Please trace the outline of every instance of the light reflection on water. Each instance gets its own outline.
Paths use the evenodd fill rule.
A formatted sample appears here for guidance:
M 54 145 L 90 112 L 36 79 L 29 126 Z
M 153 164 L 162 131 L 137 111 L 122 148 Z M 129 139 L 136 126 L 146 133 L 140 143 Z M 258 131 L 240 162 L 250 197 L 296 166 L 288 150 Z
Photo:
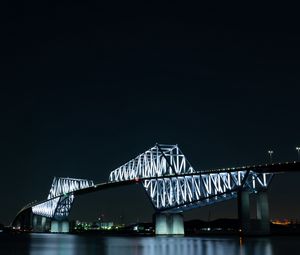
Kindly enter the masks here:
M 249 238 L 241 241 L 238 237 L 102 237 L 94 235 L 86 236 L 59 234 L 31 234 L 27 235 L 0 235 L 0 255 L 14 254 L 45 255 L 83 255 L 87 254 L 92 255 L 100 254 L 107 255 L 163 255 L 196 255 L 263 255 L 294 254 L 289 252 L 287 247 L 292 247 L 290 251 L 294 250 L 298 246 L 300 238 L 298 237 L 291 238 L 287 237 L 281 238 L 277 237 L 267 238 Z
M 202 254 L 209 255 L 221 255 L 238 254 L 242 255 L 255 254 L 273 255 L 270 242 L 265 240 L 258 240 L 252 245 L 240 244 L 238 238 L 180 238 L 157 237 L 155 238 L 144 238 L 136 239 L 133 243 L 133 240 L 126 238 L 106 239 L 106 255 L 119 255 L 121 249 L 123 254 L 131 254 L 154 255 L 161 254 L 184 255 Z M 128 251 L 128 253 L 124 251 Z
M 79 243 L 77 241 L 78 237 L 74 235 L 70 235 L 42 234 L 31 234 L 30 245 L 30 255 L 47 255 L 60 254 L 65 255 L 72 254 L 76 254 L 76 250 Z

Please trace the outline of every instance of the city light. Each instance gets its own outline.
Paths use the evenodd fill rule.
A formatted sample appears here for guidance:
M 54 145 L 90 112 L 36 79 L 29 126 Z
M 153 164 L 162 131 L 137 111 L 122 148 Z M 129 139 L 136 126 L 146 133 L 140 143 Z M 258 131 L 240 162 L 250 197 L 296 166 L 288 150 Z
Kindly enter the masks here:
M 273 156 L 272 156 L 274 152 L 273 150 L 269 150 L 268 152 L 270 159 L 270 164 L 274 163 L 273 162 Z

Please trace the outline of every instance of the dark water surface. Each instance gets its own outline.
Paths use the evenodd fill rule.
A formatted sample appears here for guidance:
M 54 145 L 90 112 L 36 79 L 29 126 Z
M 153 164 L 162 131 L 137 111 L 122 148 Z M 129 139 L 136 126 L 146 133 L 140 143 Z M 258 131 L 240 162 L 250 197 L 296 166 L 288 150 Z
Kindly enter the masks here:
M 300 237 L 279 237 L 251 238 L 241 239 L 237 237 L 114 237 L 86 236 L 59 234 L 0 234 L 0 255 L 19 255 L 27 254 L 34 255 L 87 255 L 101 254 L 108 255 L 162 255 L 195 255 L 193 254 L 202 255 L 259 255 L 300 254 Z

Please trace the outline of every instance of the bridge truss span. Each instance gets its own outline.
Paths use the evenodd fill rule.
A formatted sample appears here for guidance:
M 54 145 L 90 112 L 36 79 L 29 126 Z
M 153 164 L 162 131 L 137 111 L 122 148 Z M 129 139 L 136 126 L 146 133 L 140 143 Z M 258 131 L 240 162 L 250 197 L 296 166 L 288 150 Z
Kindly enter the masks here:
M 169 175 L 177 175 L 189 173 L 193 173 L 194 170 L 189 163 L 186 158 L 177 145 L 158 145 L 158 144 L 153 147 L 121 166 L 110 173 L 109 180 L 111 182 L 117 182 L 137 179 L 141 179 L 151 177 L 157 177 Z
M 235 168 L 206 171 L 196 171 L 191 165 L 177 145 L 162 145 L 156 144 L 155 146 L 110 173 L 109 182 L 120 182 L 134 179 L 140 181 L 145 189 L 154 207 L 158 211 L 164 211 L 171 212 L 188 210 L 195 207 L 199 207 L 226 200 L 236 198 L 238 190 L 247 190 L 254 193 L 267 188 L 272 178 L 273 173 L 265 173 L 255 172 L 254 169 L 245 168 L 233 169 Z
M 60 219 L 65 219 L 69 215 L 74 199 L 74 195 L 72 192 L 79 190 L 88 188 L 94 186 L 93 180 L 80 179 L 70 178 L 58 178 L 54 177 L 49 194 L 46 201 L 32 207 L 32 212 L 37 215 L 44 216 L 49 218 Z
M 264 173 L 265 174 L 256 174 L 252 172 L 248 173 L 247 171 L 236 171 L 238 172 L 203 174 L 196 174 L 172 177 L 149 179 L 143 181 L 143 185 L 155 208 L 159 211 L 164 211 L 171 212 L 188 210 L 196 207 L 200 207 L 227 200 L 232 199 L 237 197 L 237 192 L 241 189 L 247 190 L 254 193 L 267 188 L 271 180 L 272 175 Z

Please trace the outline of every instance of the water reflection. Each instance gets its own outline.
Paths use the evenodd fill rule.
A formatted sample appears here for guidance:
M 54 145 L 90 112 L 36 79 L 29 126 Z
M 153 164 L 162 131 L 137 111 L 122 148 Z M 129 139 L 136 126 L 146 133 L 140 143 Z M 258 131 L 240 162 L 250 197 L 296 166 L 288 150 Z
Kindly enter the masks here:
M 250 238 L 242 240 L 237 237 L 197 237 L 193 238 L 185 237 L 114 237 L 86 236 L 55 234 L 32 234 L 28 235 L 0 235 L 0 255 L 14 254 L 45 255 L 83 255 L 87 254 L 92 255 L 100 254 L 109 255 L 129 255 L 133 254 L 140 255 L 195 255 L 229 255 L 233 254 L 240 255 L 268 255 L 289 254 L 290 247 L 294 250 L 299 244 L 300 237 L 289 237 L 281 238 L 277 237 L 269 238 Z
M 104 250 L 105 248 L 104 239 L 100 237 L 94 236 L 80 236 L 76 235 L 54 234 L 31 234 L 30 247 L 30 255 L 83 255 L 87 254 L 91 255 L 96 254 L 105 254 Z
M 125 238 L 111 238 L 106 240 L 106 255 L 115 255 L 119 254 L 121 249 L 123 254 L 134 254 L 151 255 L 164 254 L 181 255 L 185 254 L 190 255 L 196 254 L 215 255 L 223 255 L 234 254 L 247 255 L 249 254 L 254 255 L 258 255 L 262 254 L 267 255 L 273 255 L 270 241 L 267 239 L 257 239 L 241 244 L 240 243 L 238 238 L 176 238 L 159 237 L 155 238 L 143 238 L 137 239 L 133 242 L 131 239 Z
M 31 234 L 30 251 L 30 255 L 51 255 L 56 254 L 67 255 L 76 254 L 76 250 L 78 249 L 78 245 L 83 244 L 85 243 L 78 242 L 80 238 L 77 236 L 73 235 L 69 235 L 37 234 Z
M 107 246 L 106 253 L 108 255 L 115 255 L 119 254 L 121 249 L 123 250 L 125 246 L 128 251 L 131 250 L 131 254 L 140 254 L 146 255 L 167 254 L 177 255 L 188 254 L 190 255 L 195 254 L 215 254 L 213 255 L 224 254 L 224 246 L 226 246 L 226 251 L 232 253 L 236 253 L 238 246 L 235 245 L 233 240 L 219 240 L 192 238 L 178 238 L 158 237 L 156 238 L 144 238 L 136 239 L 134 243 L 129 239 L 124 238 L 112 239 L 107 239 L 106 242 Z
M 184 255 L 202 254 L 207 255 L 226 255 L 230 254 L 251 255 L 255 254 L 273 255 L 270 241 L 267 239 L 251 239 L 242 243 L 238 238 L 200 238 L 160 237 L 152 238 L 150 237 L 144 238 L 112 237 L 102 238 L 94 236 L 85 237 L 72 235 L 32 235 L 30 247 L 30 255 L 46 255 L 61 254 L 65 255 L 84 254 L 95 254 L 118 255 L 122 252 L 122 254 L 157 255 L 161 254 Z
M 262 254 L 269 255 L 273 255 L 273 252 L 270 238 L 256 238 L 254 239 L 240 240 L 240 255 L 248 255 L 252 254 L 254 255 L 258 254 L 258 255 Z

